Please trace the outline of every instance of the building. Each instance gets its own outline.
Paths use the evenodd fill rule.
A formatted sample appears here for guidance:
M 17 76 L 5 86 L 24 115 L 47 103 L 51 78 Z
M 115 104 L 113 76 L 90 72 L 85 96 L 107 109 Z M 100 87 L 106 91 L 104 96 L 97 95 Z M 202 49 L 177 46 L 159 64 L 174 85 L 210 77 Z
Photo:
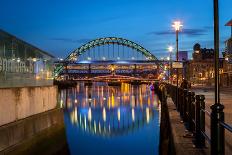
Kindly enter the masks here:
M 196 43 L 193 48 L 193 52 L 192 57 L 193 55 L 193 60 L 188 61 L 188 79 L 194 84 L 213 85 L 214 83 L 214 51 L 213 49 L 201 48 L 200 44 Z M 219 65 L 220 71 L 218 72 L 223 73 L 223 60 L 225 59 L 220 59 L 220 63 Z
M 14 83 L 16 81 L 23 82 L 20 80 L 24 79 L 28 79 L 26 80 L 29 81 L 35 79 L 46 79 L 51 77 L 52 75 L 52 63 L 54 56 L 28 43 L 4 31 L 0 29 L 0 79 L 1 85 L 2 85 L 8 82 L 10 83 Z
M 225 86 L 232 86 L 232 20 L 231 20 L 224 26 L 230 26 L 231 28 L 231 34 L 230 38 L 225 41 L 225 51 L 223 52 L 223 56 L 225 60 L 223 66 L 224 64 L 224 71 L 222 75 L 222 85 Z
M 188 59 L 188 51 L 178 51 L 178 60 L 181 61 L 187 61 Z
M 232 86 L 232 37 L 230 38 L 229 39 L 225 41 L 225 51 L 223 52 L 223 56 L 225 60 L 223 64 L 224 68 L 224 71 L 222 77 L 223 81 L 222 79 L 222 85 L 225 86 Z

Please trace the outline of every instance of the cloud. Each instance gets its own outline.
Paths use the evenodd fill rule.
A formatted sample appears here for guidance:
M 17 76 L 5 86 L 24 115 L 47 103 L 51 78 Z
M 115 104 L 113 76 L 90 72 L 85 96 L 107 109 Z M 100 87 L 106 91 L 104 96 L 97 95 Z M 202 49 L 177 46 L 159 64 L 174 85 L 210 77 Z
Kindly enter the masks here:
M 210 28 L 211 29 L 210 27 L 209 27 L 202 27 L 204 28 L 194 29 L 183 29 L 181 30 L 181 34 L 187 35 L 188 36 L 192 36 L 190 37 L 194 36 L 197 36 L 206 35 Z M 168 31 L 157 31 L 147 33 L 150 35 L 171 35 L 175 34 L 175 31 L 171 30 L 166 30 Z
M 66 38 L 53 38 L 49 40 L 58 41 L 70 43 L 80 43 L 81 44 L 86 43 L 92 40 L 90 39 L 84 38 L 80 39 L 76 39 Z

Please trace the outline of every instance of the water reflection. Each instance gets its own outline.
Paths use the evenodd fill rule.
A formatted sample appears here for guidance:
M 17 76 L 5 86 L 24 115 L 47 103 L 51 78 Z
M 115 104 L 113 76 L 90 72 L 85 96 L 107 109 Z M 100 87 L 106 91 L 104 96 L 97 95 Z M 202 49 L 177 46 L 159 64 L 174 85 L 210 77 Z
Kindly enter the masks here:
M 120 87 L 109 87 L 102 83 L 95 83 L 92 87 L 86 86 L 82 83 L 75 88 L 67 90 L 62 90 L 60 93 L 60 105 L 64 108 L 65 112 L 66 130 L 71 154 L 96 154 L 96 152 L 103 154 L 115 154 L 108 151 L 113 151 L 117 154 L 123 154 L 123 152 L 118 152 L 118 150 L 113 149 L 112 143 L 116 143 L 127 146 L 124 150 L 128 150 L 130 153 L 138 153 L 140 147 L 141 153 L 154 154 L 158 154 L 159 120 L 159 101 L 154 92 L 150 92 L 149 88 L 145 85 L 139 86 L 132 86 L 128 84 L 124 84 Z M 85 145 L 91 145 L 85 142 L 91 139 L 95 139 L 97 142 L 99 147 L 92 152 L 89 150 L 85 150 Z M 134 152 L 134 146 L 130 145 L 140 145 L 135 152 Z M 108 145 L 104 149 L 101 148 L 101 144 L 105 146 Z M 124 145 L 124 140 L 125 140 L 130 143 Z M 149 139 L 145 139 L 149 136 Z

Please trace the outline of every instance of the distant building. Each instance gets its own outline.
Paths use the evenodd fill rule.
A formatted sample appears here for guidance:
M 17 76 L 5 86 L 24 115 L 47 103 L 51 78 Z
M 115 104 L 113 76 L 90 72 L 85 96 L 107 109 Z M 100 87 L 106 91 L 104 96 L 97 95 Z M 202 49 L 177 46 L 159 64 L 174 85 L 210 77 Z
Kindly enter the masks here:
M 188 63 L 188 79 L 194 84 L 205 84 L 210 85 L 214 84 L 214 51 L 213 49 L 201 48 L 200 43 L 199 45 L 198 43 L 193 46 L 193 60 L 190 60 Z M 222 73 L 223 71 L 223 59 L 220 59 L 220 71 L 218 72 Z
M 187 61 L 188 59 L 188 52 L 186 51 L 179 51 L 178 53 L 178 57 L 179 61 Z
M 232 86 L 232 20 L 231 20 L 224 26 L 230 26 L 231 28 L 231 34 L 230 38 L 225 41 L 225 51 L 223 52 L 223 56 L 225 60 L 223 66 L 224 64 L 224 71 L 222 77 L 222 85 L 225 86 Z
M 0 29 L 0 82 L 4 81 L 5 80 L 9 80 L 14 81 L 14 79 L 26 78 L 30 80 L 31 79 L 41 79 L 51 77 L 52 73 L 52 63 L 54 56 L 28 43 Z

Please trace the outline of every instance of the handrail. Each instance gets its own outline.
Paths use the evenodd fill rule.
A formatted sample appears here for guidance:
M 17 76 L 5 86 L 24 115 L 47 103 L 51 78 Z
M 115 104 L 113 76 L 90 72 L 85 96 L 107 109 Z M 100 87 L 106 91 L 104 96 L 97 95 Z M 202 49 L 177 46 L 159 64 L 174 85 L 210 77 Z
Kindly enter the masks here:
M 232 124 L 229 124 L 225 122 L 223 117 L 224 113 L 220 113 L 213 111 L 214 109 L 211 107 L 206 106 L 205 101 L 205 96 L 203 95 L 196 95 L 195 92 L 189 91 L 188 92 L 181 90 L 179 94 L 175 94 L 174 91 L 175 93 L 176 86 L 175 86 L 168 84 L 168 90 L 171 97 L 175 99 L 178 95 L 180 99 L 180 101 L 176 103 L 174 102 L 176 106 L 178 111 L 180 112 L 180 116 L 182 117 L 184 122 L 188 123 L 188 127 L 190 132 L 194 133 L 195 139 L 196 147 L 205 147 L 205 141 L 207 141 L 211 147 L 220 147 L 221 151 L 221 154 L 224 154 L 223 150 L 225 149 L 225 145 L 221 143 L 220 146 L 216 144 L 219 142 L 225 141 L 225 139 L 223 136 L 224 132 L 224 128 L 225 129 L 232 133 Z M 205 116 L 207 115 L 211 122 L 212 121 L 210 125 L 212 126 L 212 122 L 213 124 L 213 128 L 211 126 L 210 130 L 210 136 L 205 130 L 206 125 L 205 122 Z M 217 131 L 221 132 L 217 135 L 214 133 Z M 211 154 L 215 154 L 212 151 Z M 220 130 L 221 127 L 223 130 Z M 214 115 L 217 114 L 219 115 Z
M 220 124 L 221 125 L 230 132 L 232 132 L 232 126 L 227 124 L 227 123 L 219 121 L 221 122 L 219 122 Z
M 210 144 L 211 144 L 211 140 L 209 136 L 203 131 L 201 131 L 202 134 L 208 142 Z
M 204 112 L 210 117 L 211 117 L 211 113 L 208 111 L 204 109 L 202 109 L 200 110 Z

